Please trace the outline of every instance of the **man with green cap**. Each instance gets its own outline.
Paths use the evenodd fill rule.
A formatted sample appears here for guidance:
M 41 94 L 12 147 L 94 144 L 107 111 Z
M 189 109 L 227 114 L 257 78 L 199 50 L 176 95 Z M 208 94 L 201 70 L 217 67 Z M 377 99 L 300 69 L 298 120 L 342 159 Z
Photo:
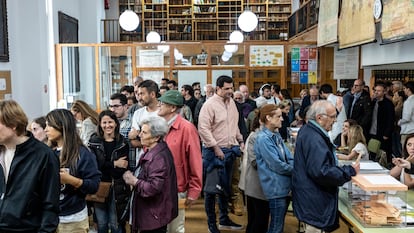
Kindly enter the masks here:
M 183 98 L 180 92 L 176 90 L 169 90 L 159 97 L 159 110 L 158 115 L 164 118 L 168 123 L 170 129 L 165 138 L 165 140 L 173 155 L 177 177 L 178 193 L 179 203 L 184 203 L 184 205 L 179 205 L 179 216 L 168 225 L 168 233 L 184 233 L 185 217 L 185 208 L 190 207 L 198 198 L 202 189 L 202 158 L 198 131 L 192 123 L 184 119 L 180 114 L 181 107 L 183 106 Z

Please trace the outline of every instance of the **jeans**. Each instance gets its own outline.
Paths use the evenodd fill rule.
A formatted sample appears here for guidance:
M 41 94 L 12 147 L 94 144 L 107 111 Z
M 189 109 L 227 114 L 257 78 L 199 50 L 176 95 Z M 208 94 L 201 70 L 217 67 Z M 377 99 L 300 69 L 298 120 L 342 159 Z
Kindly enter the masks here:
M 289 200 L 287 197 L 283 197 L 285 198 L 280 198 L 270 199 L 269 202 L 270 216 L 271 214 L 270 224 L 269 228 L 268 233 L 283 233 L 285 216 L 287 211 Z
M 118 224 L 116 211 L 114 194 L 112 188 L 109 196 L 107 201 L 104 203 L 95 203 L 95 213 L 97 221 L 98 229 L 98 233 L 108 233 L 109 228 L 111 229 L 111 233 L 122 233 L 122 227 Z

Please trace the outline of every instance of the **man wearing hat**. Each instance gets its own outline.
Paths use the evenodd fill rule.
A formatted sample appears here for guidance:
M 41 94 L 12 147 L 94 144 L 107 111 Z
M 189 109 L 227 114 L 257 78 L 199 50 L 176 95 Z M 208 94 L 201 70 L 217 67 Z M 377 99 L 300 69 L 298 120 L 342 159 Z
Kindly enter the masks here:
M 202 189 L 202 158 L 199 137 L 197 130 L 193 124 L 183 118 L 180 114 L 181 107 L 183 106 L 183 98 L 180 92 L 176 90 L 170 90 L 166 92 L 159 99 L 159 110 L 158 115 L 164 118 L 168 123 L 170 129 L 165 138 L 165 140 L 173 155 L 177 178 L 179 201 L 181 200 L 184 205 L 179 205 L 179 216 L 168 225 L 168 233 L 184 233 L 185 217 L 185 207 L 190 207 L 198 198 Z

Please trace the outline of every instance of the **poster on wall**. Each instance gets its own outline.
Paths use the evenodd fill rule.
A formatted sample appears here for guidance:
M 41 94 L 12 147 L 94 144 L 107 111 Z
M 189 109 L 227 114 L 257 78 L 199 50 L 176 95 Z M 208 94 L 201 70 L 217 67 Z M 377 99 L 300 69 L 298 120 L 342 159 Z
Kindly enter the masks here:
M 338 34 L 339 48 L 341 49 L 355 46 L 375 41 L 375 21 L 373 15 L 373 6 L 374 0 L 348 0 L 346 1 L 342 1 L 341 10 L 340 16 L 338 24 Z
M 317 83 L 317 48 L 291 48 L 291 84 L 313 84 Z
M 164 65 L 164 56 L 163 51 L 157 50 L 140 50 L 138 56 L 138 63 L 140 67 L 163 67 Z M 156 83 L 160 83 L 162 78 L 164 78 L 164 71 L 141 71 L 140 74 L 144 79 L 150 79 L 156 82 Z
M 250 46 L 250 66 L 284 66 L 284 46 L 282 45 L 278 45 L 274 46 Z
M 358 78 L 359 66 L 358 68 L 359 60 L 359 48 L 357 47 L 352 47 L 354 48 L 350 48 L 342 50 L 335 50 L 334 53 L 334 79 L 337 80 L 350 79 L 354 80 L 354 79 Z
M 390 43 L 410 39 L 414 38 L 414 1 L 410 0 L 387 0 L 383 2 L 383 10 L 381 22 L 381 34 L 383 43 Z
M 339 4 L 339 0 L 320 0 L 319 9 L 318 19 L 317 46 L 319 47 L 336 42 L 337 42 L 337 34 L 338 18 Z

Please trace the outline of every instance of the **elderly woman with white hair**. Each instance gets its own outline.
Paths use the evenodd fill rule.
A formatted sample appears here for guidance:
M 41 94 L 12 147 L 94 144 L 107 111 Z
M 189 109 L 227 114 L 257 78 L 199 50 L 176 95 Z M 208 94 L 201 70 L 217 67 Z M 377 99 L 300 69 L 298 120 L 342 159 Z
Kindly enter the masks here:
M 166 232 L 167 228 L 167 224 L 177 217 L 178 213 L 178 195 L 176 174 L 172 154 L 164 140 L 164 136 L 168 133 L 168 126 L 166 121 L 162 118 L 157 116 L 145 119 L 140 123 L 141 129 L 139 136 L 142 144 L 146 151 L 141 158 L 134 173 L 127 171 L 124 175 L 125 182 L 133 187 L 133 192 L 131 206 L 132 213 L 130 219 L 132 222 L 132 232 L 151 233 Z

